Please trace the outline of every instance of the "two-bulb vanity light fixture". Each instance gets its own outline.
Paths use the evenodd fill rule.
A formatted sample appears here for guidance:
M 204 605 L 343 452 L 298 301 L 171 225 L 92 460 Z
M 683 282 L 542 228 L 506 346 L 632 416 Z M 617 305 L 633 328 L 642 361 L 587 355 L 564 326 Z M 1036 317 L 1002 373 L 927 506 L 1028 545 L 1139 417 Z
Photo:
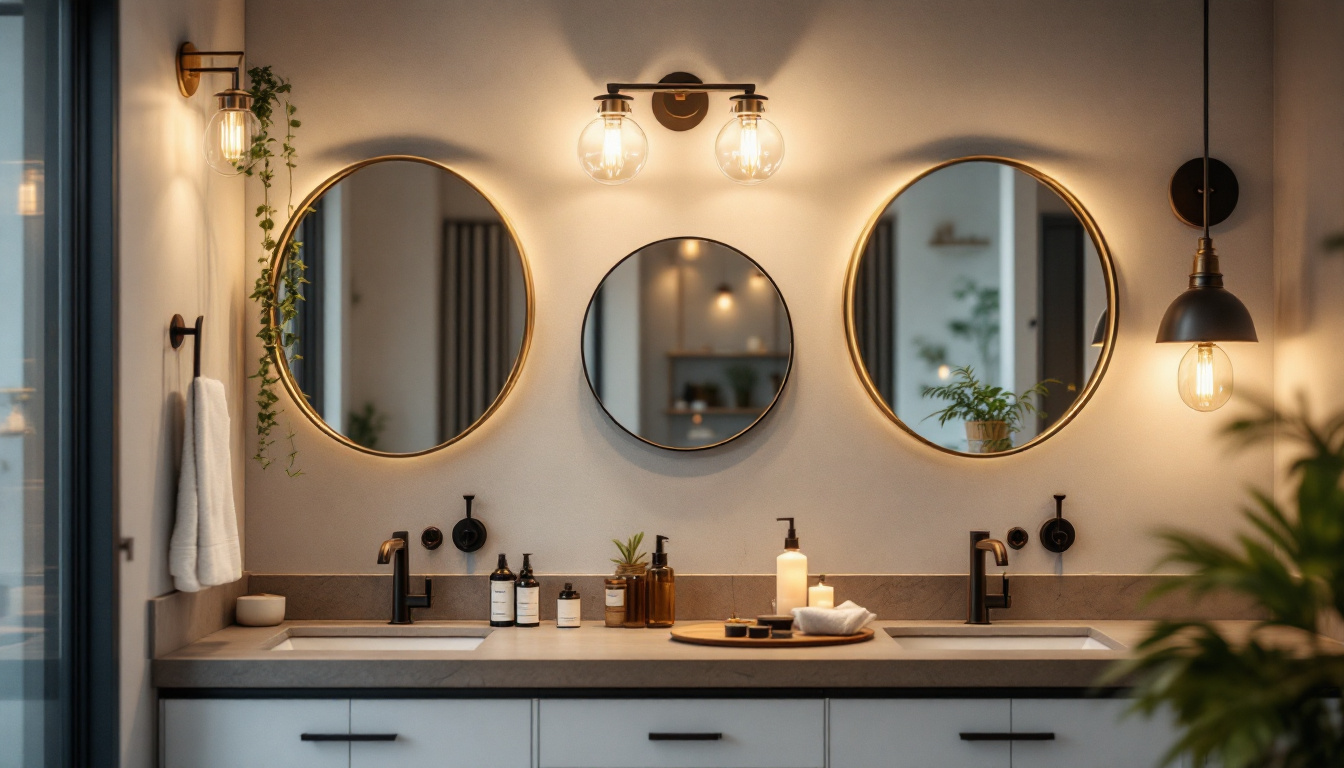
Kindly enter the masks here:
M 1170 304 L 1161 322 L 1156 341 L 1160 343 L 1194 343 L 1179 364 L 1177 382 L 1181 398 L 1192 409 L 1205 412 L 1220 409 L 1230 398 L 1234 389 L 1231 359 L 1215 342 L 1258 342 L 1252 317 L 1243 303 L 1225 288 L 1209 227 L 1226 219 L 1235 207 L 1238 195 L 1238 183 L 1230 168 L 1209 156 L 1209 1 L 1204 0 L 1203 117 L 1204 154 L 1202 158 L 1189 161 L 1179 168 L 1171 180 L 1170 196 L 1173 212 L 1188 225 L 1204 228 L 1199 240 L 1188 288 Z
M 646 135 L 632 117 L 632 97 L 621 91 L 653 91 L 652 110 L 656 119 L 672 131 L 686 131 L 698 125 L 708 113 L 708 91 L 741 91 L 730 98 L 732 117 L 717 134 L 714 146 L 715 159 L 721 171 L 732 180 L 745 185 L 757 184 L 769 178 L 780 168 L 784 155 L 784 141 L 779 129 L 762 115 L 766 108 L 767 97 L 756 93 L 754 83 L 703 83 L 697 76 L 679 72 L 666 76 L 658 83 L 607 83 L 607 92 L 596 97 L 598 116 L 583 129 L 578 140 L 578 157 L 584 171 L 597 182 L 610 185 L 622 184 L 635 177 L 647 162 L 649 149 Z
M 240 88 L 240 73 L 243 63 L 244 51 L 199 51 L 188 41 L 180 47 L 177 54 L 177 80 L 181 95 L 189 98 L 198 90 L 202 74 L 219 73 L 230 74 L 232 78 L 231 87 L 215 94 L 217 110 L 208 123 L 203 136 L 203 149 L 208 164 L 216 171 L 224 175 L 236 175 L 246 170 L 251 165 L 253 144 L 261 129 L 260 122 L 252 111 L 252 96 Z M 207 66 L 206 62 L 216 58 L 230 58 L 234 60 L 233 66 Z

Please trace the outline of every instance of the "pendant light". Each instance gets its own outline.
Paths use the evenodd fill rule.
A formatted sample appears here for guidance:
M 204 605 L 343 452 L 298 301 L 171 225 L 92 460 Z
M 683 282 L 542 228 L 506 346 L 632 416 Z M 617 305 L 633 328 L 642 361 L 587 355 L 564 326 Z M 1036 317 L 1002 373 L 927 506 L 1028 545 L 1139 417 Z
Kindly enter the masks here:
M 1192 409 L 1208 412 L 1219 409 L 1230 399 L 1233 389 L 1233 375 L 1230 358 L 1215 342 L 1258 342 L 1252 317 L 1243 303 L 1224 287 L 1218 259 L 1210 233 L 1210 198 L 1217 189 L 1210 186 L 1209 128 L 1209 0 L 1204 0 L 1203 117 L 1204 144 L 1201 195 L 1203 235 L 1199 239 L 1187 290 L 1178 296 L 1166 310 L 1157 334 L 1157 343 L 1194 343 L 1179 365 L 1177 380 L 1180 397 Z M 1181 174 L 1172 180 L 1175 187 Z M 1177 194 L 1173 188 L 1173 202 Z

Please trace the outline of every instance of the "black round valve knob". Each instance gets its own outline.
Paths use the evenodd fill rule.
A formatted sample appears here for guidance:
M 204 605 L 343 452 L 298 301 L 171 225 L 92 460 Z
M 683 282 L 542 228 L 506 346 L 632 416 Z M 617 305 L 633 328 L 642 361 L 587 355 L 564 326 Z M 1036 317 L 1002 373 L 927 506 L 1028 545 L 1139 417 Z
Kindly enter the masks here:
M 463 495 L 466 502 L 466 517 L 456 523 L 452 531 L 452 539 L 455 546 L 463 552 L 474 552 L 484 546 L 487 536 L 486 528 L 482 522 L 471 517 L 471 511 L 474 495 Z
M 1062 505 L 1066 495 L 1055 495 L 1056 507 L 1056 517 L 1048 520 L 1042 525 L 1039 536 L 1042 545 L 1049 551 L 1056 553 L 1062 553 L 1070 548 L 1076 540 L 1076 534 L 1073 524 L 1062 517 Z

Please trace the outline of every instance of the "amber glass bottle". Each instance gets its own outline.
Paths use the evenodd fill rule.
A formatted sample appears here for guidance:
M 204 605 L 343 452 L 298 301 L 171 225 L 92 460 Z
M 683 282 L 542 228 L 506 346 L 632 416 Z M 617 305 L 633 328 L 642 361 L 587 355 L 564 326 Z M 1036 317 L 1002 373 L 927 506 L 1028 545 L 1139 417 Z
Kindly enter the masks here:
M 629 628 L 644 628 L 647 619 L 646 568 L 643 564 L 618 566 L 616 576 L 625 583 L 624 598 L 624 609 L 622 626 Z
M 664 549 L 664 542 L 670 539 L 660 535 L 656 537 L 656 550 L 653 556 L 653 563 L 646 578 L 647 582 L 648 606 L 646 626 L 653 628 L 663 628 L 673 626 L 675 619 L 675 577 L 673 569 L 667 565 L 667 555 Z

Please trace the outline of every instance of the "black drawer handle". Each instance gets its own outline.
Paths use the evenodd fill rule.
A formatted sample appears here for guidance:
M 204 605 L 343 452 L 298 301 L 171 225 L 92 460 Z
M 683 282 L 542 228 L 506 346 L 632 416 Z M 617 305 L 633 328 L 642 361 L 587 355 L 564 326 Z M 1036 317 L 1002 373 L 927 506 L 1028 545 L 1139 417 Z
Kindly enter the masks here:
M 715 741 L 722 740 L 724 734 L 715 732 L 660 733 L 656 732 L 650 732 L 648 737 L 650 741 Z
M 1015 733 L 991 732 L 963 732 L 959 734 L 961 740 L 974 742 L 985 741 L 1050 741 L 1055 740 L 1056 736 L 1054 732 L 1037 732 Z
M 306 742 L 387 742 L 397 740 L 399 734 L 338 734 L 316 733 L 302 733 L 300 739 Z

